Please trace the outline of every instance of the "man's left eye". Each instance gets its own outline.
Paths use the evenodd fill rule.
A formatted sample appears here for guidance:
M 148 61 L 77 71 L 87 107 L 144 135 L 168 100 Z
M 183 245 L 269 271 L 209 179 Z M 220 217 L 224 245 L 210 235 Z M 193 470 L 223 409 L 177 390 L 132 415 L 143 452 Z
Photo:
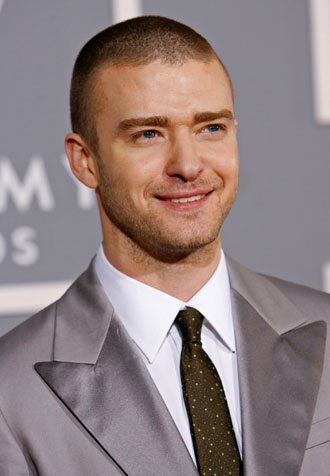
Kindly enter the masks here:
M 140 133 L 141 137 L 148 139 L 152 139 L 156 137 L 157 133 L 155 130 L 145 130 L 147 131 L 143 131 Z
M 217 132 L 223 129 L 222 128 L 219 124 L 211 124 L 207 126 L 203 129 L 203 131 L 208 132 Z

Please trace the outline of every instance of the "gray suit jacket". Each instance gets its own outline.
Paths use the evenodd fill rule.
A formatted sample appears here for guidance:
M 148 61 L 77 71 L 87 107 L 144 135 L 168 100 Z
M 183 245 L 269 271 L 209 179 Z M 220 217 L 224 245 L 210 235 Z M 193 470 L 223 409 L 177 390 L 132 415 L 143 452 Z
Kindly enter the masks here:
M 0 476 L 45 476 L 198 476 L 195 467 L 176 427 L 145 366 L 103 291 L 91 265 L 61 299 L 36 315 L 2 338 L 0 342 Z M 326 321 L 330 320 L 330 296 L 316 291 L 252 272 L 228 258 L 237 345 L 242 416 L 244 471 L 245 476 L 325 476 L 330 474 L 330 351 L 326 349 Z

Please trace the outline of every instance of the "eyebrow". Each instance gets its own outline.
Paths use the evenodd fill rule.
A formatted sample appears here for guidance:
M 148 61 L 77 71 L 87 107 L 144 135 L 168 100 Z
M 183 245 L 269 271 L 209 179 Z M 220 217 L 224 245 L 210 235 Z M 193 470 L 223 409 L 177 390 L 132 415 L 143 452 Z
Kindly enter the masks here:
M 199 123 L 211 121 L 225 118 L 229 120 L 233 120 L 234 118 L 233 112 L 228 109 L 224 109 L 218 112 L 208 112 L 196 113 L 194 117 L 194 123 Z
M 166 127 L 169 125 L 169 121 L 167 117 L 159 116 L 152 116 L 150 117 L 132 118 L 121 121 L 118 126 L 118 129 L 122 131 L 126 131 L 135 127 Z
M 164 116 L 151 116 L 149 117 L 131 118 L 123 120 L 119 123 L 118 128 L 119 130 L 124 132 L 130 129 L 137 127 L 168 127 L 170 123 L 169 119 Z M 228 109 L 224 109 L 217 112 L 206 112 L 196 113 L 193 119 L 193 123 L 196 124 L 225 118 L 229 120 L 233 120 L 234 116 L 232 112 Z

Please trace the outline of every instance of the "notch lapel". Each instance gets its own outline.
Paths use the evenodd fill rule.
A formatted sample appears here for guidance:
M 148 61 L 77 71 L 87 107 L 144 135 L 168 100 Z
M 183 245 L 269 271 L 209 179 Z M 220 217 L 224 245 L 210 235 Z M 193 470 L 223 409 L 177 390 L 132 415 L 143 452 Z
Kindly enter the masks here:
M 115 315 L 92 269 L 91 268 L 82 283 L 78 281 L 65 300 L 61 304 L 56 331 L 55 350 L 56 359 L 51 362 L 40 362 L 35 365 L 36 370 L 52 390 L 64 403 L 71 412 L 118 465 L 125 474 L 132 476 L 198 476 L 198 474 L 187 449 L 147 369 L 125 329 Z M 87 322 L 91 321 L 96 311 L 101 314 L 94 322 L 98 329 L 91 329 L 93 345 L 89 344 L 83 356 L 83 347 Z M 74 325 L 67 322 L 80 321 L 78 315 L 82 320 L 83 335 L 77 328 L 72 332 Z M 89 320 L 85 322 L 83 314 L 89 315 Z M 84 286 L 87 277 L 90 286 Z M 68 331 L 72 327 L 66 337 L 64 330 Z M 91 302 L 95 302 L 95 307 L 91 306 Z M 77 348 L 75 342 L 80 343 Z M 85 294 L 81 293 L 83 287 Z
M 326 325 L 322 320 L 305 325 L 305 320 L 291 303 L 266 279 L 245 269 L 241 270 L 232 264 L 231 260 L 232 303 L 235 328 L 242 416 L 244 475 L 249 476 L 298 476 L 303 459 L 307 440 L 311 425 L 322 374 L 326 335 Z M 262 298 L 255 301 L 258 293 L 262 293 Z M 271 305 L 267 313 L 267 297 Z M 257 312 L 256 305 L 261 306 Z

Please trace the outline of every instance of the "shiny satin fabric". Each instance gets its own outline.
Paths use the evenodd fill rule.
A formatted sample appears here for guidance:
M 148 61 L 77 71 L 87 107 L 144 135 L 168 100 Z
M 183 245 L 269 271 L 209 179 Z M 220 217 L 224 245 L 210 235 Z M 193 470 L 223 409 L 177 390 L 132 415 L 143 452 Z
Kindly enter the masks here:
M 40 313 L 0 340 L 0 473 L 9 476 L 57 476 L 62 473 L 74 476 L 122 475 L 139 476 L 197 476 L 197 471 L 183 442 L 148 372 L 107 299 L 91 265 L 60 301 Z M 330 468 L 329 434 L 330 424 L 329 382 L 330 378 L 328 343 L 324 361 L 326 327 L 323 321 L 330 321 L 330 299 L 327 295 L 256 274 L 227 258 L 232 290 L 232 300 L 237 346 L 242 415 L 244 476 L 325 476 L 324 468 Z

